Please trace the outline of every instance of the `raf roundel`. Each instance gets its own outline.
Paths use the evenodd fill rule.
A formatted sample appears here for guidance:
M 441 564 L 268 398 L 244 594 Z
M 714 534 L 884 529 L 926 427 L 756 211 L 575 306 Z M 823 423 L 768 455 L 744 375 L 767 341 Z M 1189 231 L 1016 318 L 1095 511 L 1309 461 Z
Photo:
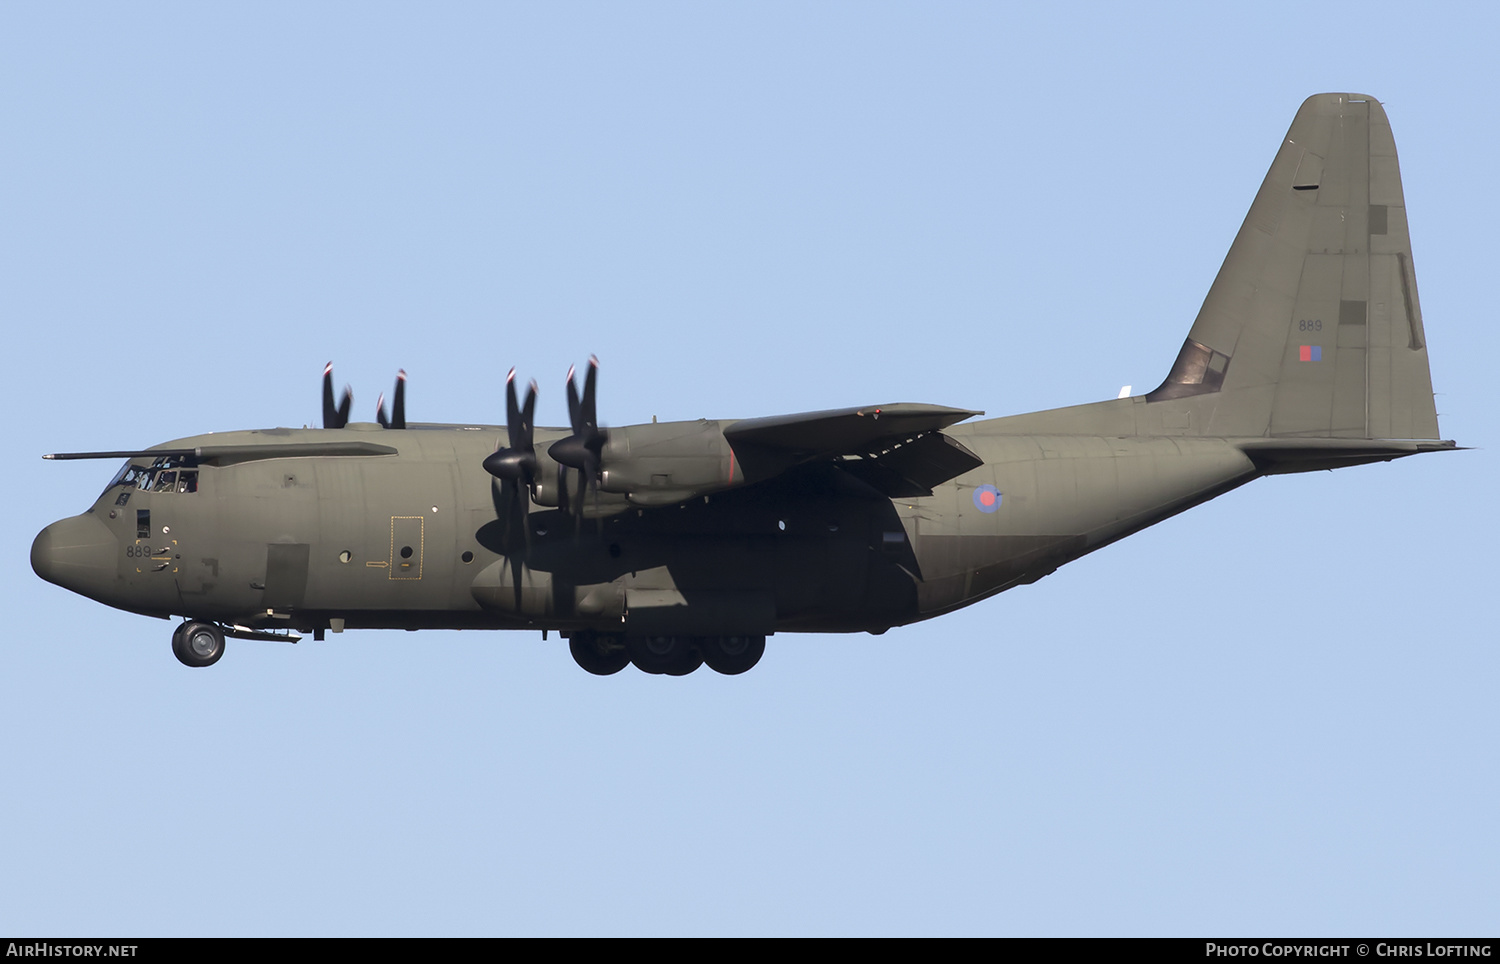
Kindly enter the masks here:
M 974 505 L 983 513 L 993 513 L 1001 506 L 1002 495 L 993 485 L 985 484 L 976 489 L 973 496 Z

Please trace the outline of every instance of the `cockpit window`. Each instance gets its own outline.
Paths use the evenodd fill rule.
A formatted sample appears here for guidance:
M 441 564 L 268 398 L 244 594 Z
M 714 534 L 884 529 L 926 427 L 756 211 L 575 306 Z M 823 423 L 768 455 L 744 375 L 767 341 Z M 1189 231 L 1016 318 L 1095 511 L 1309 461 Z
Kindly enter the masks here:
M 105 491 L 119 487 L 142 491 L 184 493 L 196 493 L 198 489 L 198 474 L 195 458 L 174 455 L 157 458 L 148 467 L 127 462 L 120 470 Z
M 138 488 L 140 479 L 143 473 L 149 475 L 149 469 L 127 462 L 119 471 L 107 487 L 109 489 L 119 486 L 123 486 L 131 488 Z

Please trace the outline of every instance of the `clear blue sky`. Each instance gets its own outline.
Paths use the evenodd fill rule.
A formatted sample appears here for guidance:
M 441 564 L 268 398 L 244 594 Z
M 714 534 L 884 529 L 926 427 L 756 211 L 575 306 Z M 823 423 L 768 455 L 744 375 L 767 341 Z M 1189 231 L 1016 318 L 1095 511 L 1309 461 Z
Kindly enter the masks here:
M 749 4 L 6 4 L 0 11 L 0 303 L 11 360 L 5 486 L 14 532 L 0 562 L 7 629 L 0 651 L 0 932 L 16 934 L 1486 934 L 1500 929 L 1500 726 L 1496 726 L 1495 289 L 1496 14 L 1478 5 L 1045 5 Z M 880 636 L 776 636 L 753 674 L 591 678 L 537 634 L 357 632 L 297 646 L 236 642 L 213 670 L 187 671 L 169 653 L 170 624 L 116 612 L 39 581 L 26 561 L 36 531 L 89 505 L 114 466 L 42 463 L 42 452 L 142 446 L 205 431 L 317 422 L 321 365 L 332 357 L 365 419 L 399 366 L 410 372 L 413 420 L 502 421 L 505 370 L 542 381 L 541 422 L 564 422 L 563 373 L 596 352 L 605 421 L 748 416 L 908 399 L 1013 413 L 1149 390 L 1165 373 L 1298 105 L 1320 90 L 1363 91 L 1384 100 L 1398 140 L 1443 434 L 1480 450 L 1259 482 L 968 611 Z

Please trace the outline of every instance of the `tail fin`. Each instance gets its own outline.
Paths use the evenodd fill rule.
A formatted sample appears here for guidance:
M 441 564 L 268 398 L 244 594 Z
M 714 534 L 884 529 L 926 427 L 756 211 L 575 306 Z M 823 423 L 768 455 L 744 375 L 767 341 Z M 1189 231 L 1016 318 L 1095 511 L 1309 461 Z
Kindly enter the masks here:
M 1382 439 L 1439 439 L 1439 435 L 1396 150 L 1386 114 L 1378 102 L 1364 95 L 1333 93 L 1311 96 L 1298 112 L 1165 383 L 1146 396 L 1149 408 L 1157 408 L 1190 434 L 1229 437 Z

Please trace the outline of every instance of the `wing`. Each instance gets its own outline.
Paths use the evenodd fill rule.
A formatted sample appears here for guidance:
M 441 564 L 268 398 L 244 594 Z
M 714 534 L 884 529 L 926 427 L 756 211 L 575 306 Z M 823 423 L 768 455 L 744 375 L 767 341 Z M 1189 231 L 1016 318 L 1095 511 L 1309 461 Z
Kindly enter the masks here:
M 723 431 L 748 479 L 766 478 L 808 461 L 830 460 L 890 497 L 930 495 L 933 487 L 983 464 L 980 458 L 940 430 L 983 412 L 919 403 L 900 403 L 742 420 L 726 425 Z

